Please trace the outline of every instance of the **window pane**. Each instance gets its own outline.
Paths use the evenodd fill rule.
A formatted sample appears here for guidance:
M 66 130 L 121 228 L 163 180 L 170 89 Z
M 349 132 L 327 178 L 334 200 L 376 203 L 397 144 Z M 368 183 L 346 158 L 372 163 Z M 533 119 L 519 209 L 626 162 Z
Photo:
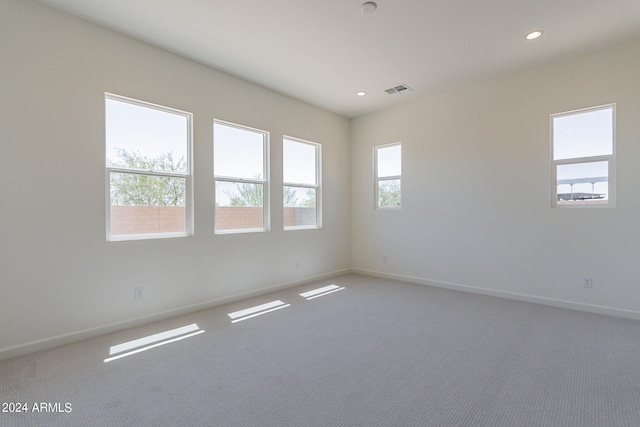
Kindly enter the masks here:
M 401 206 L 401 179 L 395 179 L 393 180 L 383 180 L 378 182 L 378 207 L 397 207 Z
M 264 229 L 263 219 L 264 185 L 260 184 L 233 182 L 216 181 L 216 230 L 249 229 Z
M 110 235 L 135 235 L 153 233 L 186 232 L 186 211 L 185 207 L 186 191 L 186 178 L 164 177 L 123 173 L 110 173 L 110 196 L 111 201 L 110 214 Z
M 284 139 L 283 144 L 283 181 L 289 183 L 313 185 L 317 185 L 316 163 L 317 165 L 316 157 L 317 149 L 315 145 Z
M 105 103 L 105 110 L 106 154 L 107 166 L 111 166 L 142 169 L 157 171 L 171 171 L 183 173 L 188 173 L 187 152 L 189 136 L 189 118 L 184 115 L 122 101 L 106 98 Z
M 248 179 L 264 179 L 264 151 L 266 135 L 262 132 L 255 131 L 222 124 L 216 122 L 214 125 L 214 172 L 216 176 L 221 176 Z
M 401 175 L 401 145 L 394 145 L 394 146 L 379 148 L 377 150 L 377 176 L 380 177 L 397 176 Z
M 554 160 L 605 155 L 611 155 L 613 151 L 613 108 L 607 108 L 562 116 L 553 118 L 553 132 Z
M 557 167 L 557 193 L 558 201 L 608 200 L 608 161 L 595 162 L 559 165 Z
M 110 183 L 111 201 L 111 205 L 125 205 L 129 206 L 140 205 L 169 206 L 184 206 L 186 195 L 186 178 L 134 174 L 126 173 L 111 173 Z
M 284 208 L 284 227 L 307 226 L 317 226 L 316 208 L 317 202 L 317 193 L 315 188 L 307 188 L 284 186 L 283 190 Z

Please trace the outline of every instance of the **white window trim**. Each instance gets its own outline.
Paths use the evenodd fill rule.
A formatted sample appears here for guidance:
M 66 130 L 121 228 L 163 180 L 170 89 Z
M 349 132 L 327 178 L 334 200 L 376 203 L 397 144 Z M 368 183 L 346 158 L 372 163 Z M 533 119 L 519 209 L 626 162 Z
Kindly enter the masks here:
M 106 241 L 120 241 L 156 239 L 194 236 L 193 194 L 193 114 L 188 112 L 111 93 L 104 92 L 104 100 L 110 99 L 115 101 L 124 102 L 146 108 L 150 108 L 186 117 L 188 121 L 187 134 L 187 173 L 182 173 L 140 170 L 131 168 L 111 167 L 106 164 L 106 140 L 105 144 L 105 186 L 106 208 Z M 112 173 L 122 173 L 155 176 L 173 177 L 185 179 L 185 232 L 154 233 L 111 235 L 111 194 L 110 181 Z M 106 110 L 104 114 L 106 119 Z
M 310 226 L 283 226 L 284 230 L 322 229 L 322 148 L 321 144 L 297 138 L 284 135 L 283 138 L 283 143 L 285 139 L 304 144 L 310 145 L 315 148 L 316 160 L 316 184 L 315 186 L 304 184 L 283 181 L 283 189 L 285 187 L 312 188 L 316 190 L 316 225 Z M 283 209 L 284 207 L 284 201 L 283 203 Z
M 616 205 L 616 175 L 615 177 L 616 165 L 616 103 L 597 106 L 550 115 L 550 140 L 551 171 L 552 173 L 551 182 L 552 208 L 614 208 Z M 554 119 L 556 118 L 594 111 L 604 110 L 607 109 L 612 109 L 612 153 L 608 155 L 604 155 L 563 159 L 557 160 L 554 159 Z M 570 203 L 558 203 L 557 167 L 561 165 L 590 163 L 608 161 L 608 199 L 606 203 L 594 203 L 587 200 L 583 201 L 574 201 Z
M 378 178 L 378 150 L 395 146 L 402 146 L 402 142 L 396 142 L 387 144 L 375 146 L 373 148 L 373 165 L 374 187 L 374 202 L 373 200 L 375 210 L 402 210 L 402 183 L 400 193 L 401 195 L 401 201 L 400 206 L 379 206 L 378 202 L 378 198 L 379 182 L 386 181 L 399 180 L 402 182 L 402 174 L 393 176 L 389 176 Z
M 263 165 L 264 177 L 262 180 L 258 180 L 228 176 L 216 175 L 214 169 L 214 234 L 230 234 L 253 233 L 266 232 L 270 231 L 270 212 L 269 169 L 270 161 L 269 157 L 270 151 L 270 135 L 268 131 L 221 120 L 214 119 L 214 125 L 217 124 L 236 128 L 242 130 L 263 134 Z M 246 228 L 222 230 L 217 230 L 216 225 L 217 217 L 215 213 L 216 201 L 216 196 L 215 183 L 218 181 L 222 182 L 237 183 L 256 184 L 263 185 L 263 228 Z M 215 151 L 215 134 L 213 142 Z

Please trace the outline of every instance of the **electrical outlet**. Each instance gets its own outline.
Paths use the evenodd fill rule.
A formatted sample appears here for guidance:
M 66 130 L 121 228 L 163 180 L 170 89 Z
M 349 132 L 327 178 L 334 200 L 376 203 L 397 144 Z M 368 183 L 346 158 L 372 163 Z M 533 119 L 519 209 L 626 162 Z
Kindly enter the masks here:
M 144 289 L 144 287 L 136 287 L 134 290 L 134 300 L 139 300 L 143 299 Z
M 593 286 L 593 282 L 591 277 L 585 277 L 583 278 L 582 279 L 582 287 L 591 289 Z

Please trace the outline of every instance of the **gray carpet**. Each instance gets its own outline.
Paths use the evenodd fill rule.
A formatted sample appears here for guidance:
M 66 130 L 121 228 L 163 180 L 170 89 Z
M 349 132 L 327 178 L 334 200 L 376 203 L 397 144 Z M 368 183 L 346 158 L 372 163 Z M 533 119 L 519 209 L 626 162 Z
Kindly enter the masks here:
M 640 426 L 640 322 L 356 275 L 347 275 L 81 342 L 0 362 L 0 401 L 28 403 L 29 413 L 0 413 L 1 426 L 504 426 Z M 194 323 L 206 332 L 105 363 L 111 346 Z M 279 299 L 290 306 L 232 324 L 228 313 Z M 309 301 L 297 294 L 330 284 L 343 285 L 345 289 Z M 32 412 L 34 403 L 45 402 L 53 412 Z

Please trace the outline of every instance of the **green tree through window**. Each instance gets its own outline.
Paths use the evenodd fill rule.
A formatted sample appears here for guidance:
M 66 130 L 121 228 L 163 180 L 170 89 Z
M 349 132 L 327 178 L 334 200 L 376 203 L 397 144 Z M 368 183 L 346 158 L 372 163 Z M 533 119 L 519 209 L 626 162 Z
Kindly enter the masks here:
M 186 187 L 185 179 L 173 177 L 144 174 L 124 173 L 113 173 L 110 178 L 111 205 L 142 206 L 181 206 L 185 205 Z M 109 161 L 109 166 L 146 171 L 161 171 L 174 172 L 183 170 L 185 166 L 184 155 L 175 162 L 171 150 L 153 158 L 144 155 L 137 151 L 129 151 L 118 147 L 116 151 L 117 161 Z

